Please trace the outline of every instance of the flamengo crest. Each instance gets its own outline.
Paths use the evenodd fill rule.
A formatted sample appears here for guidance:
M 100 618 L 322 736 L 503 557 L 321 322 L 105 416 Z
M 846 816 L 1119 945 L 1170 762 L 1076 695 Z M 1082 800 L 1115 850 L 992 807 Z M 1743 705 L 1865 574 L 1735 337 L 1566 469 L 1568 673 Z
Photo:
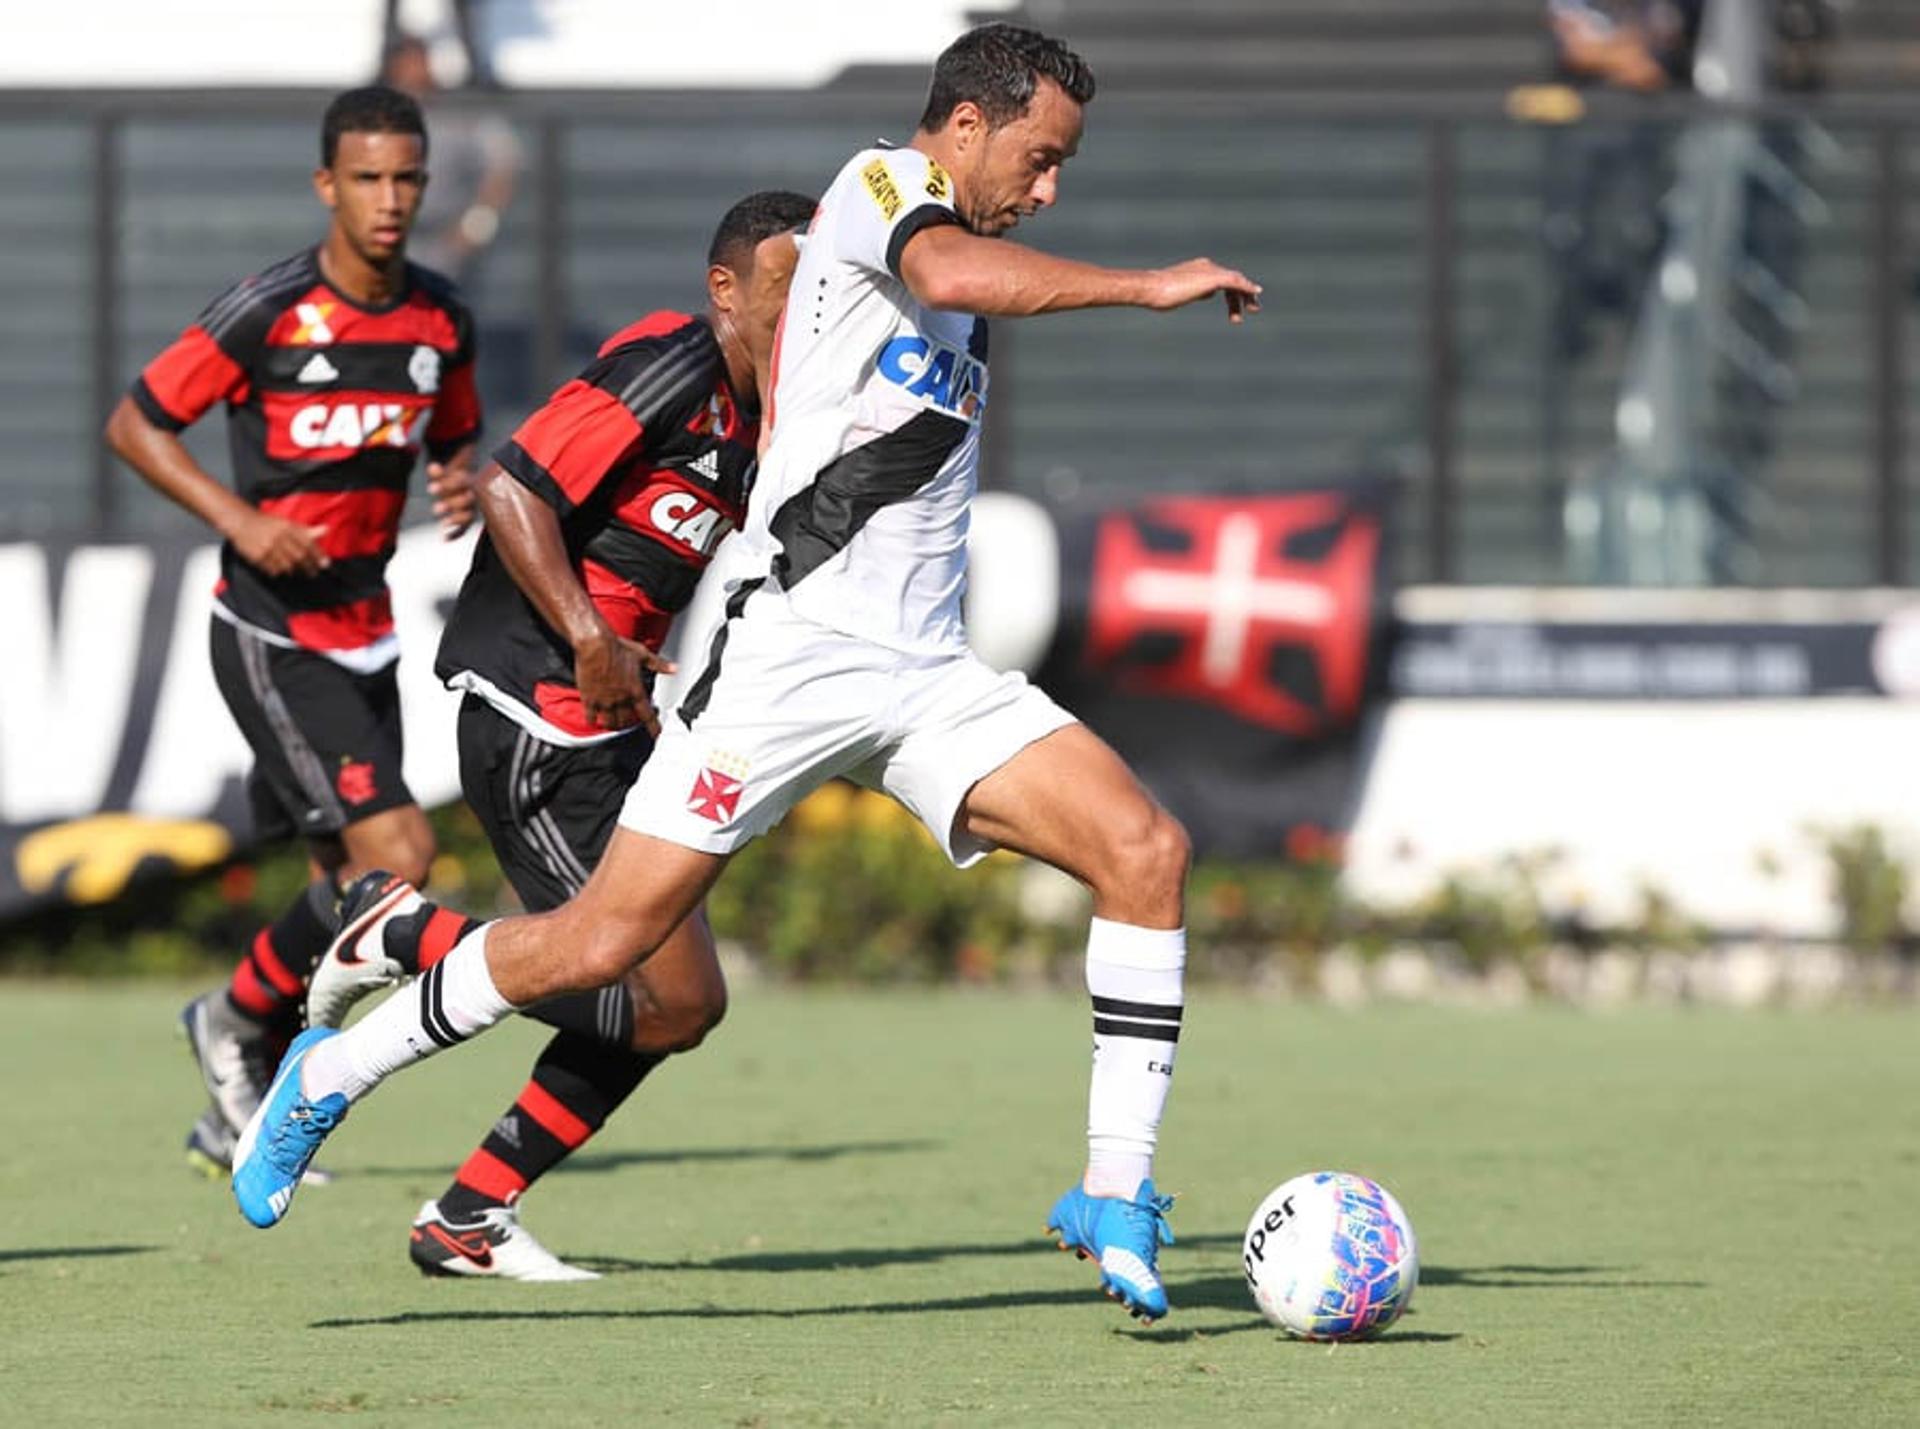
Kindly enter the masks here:
M 441 379 L 442 360 L 439 352 L 432 347 L 421 345 L 415 348 L 408 364 L 408 375 L 420 393 L 429 395 L 437 393 Z

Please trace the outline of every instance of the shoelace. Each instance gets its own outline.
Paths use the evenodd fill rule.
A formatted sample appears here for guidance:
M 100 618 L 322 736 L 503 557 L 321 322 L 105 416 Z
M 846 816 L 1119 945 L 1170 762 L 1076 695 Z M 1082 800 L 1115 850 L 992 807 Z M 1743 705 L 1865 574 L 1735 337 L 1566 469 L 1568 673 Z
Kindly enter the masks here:
M 489 1226 L 505 1231 L 511 1231 L 518 1228 L 518 1209 L 510 1205 L 502 1205 L 490 1208 L 480 1213 L 478 1221 L 472 1224 L 483 1226 Z
M 324 1139 L 338 1124 L 340 1117 L 318 1103 L 300 1102 L 277 1129 L 263 1153 L 275 1167 L 286 1174 L 296 1174 L 303 1171 L 307 1162 Z M 304 1106 L 307 1116 L 296 1115 Z
M 1177 1243 L 1166 1218 L 1174 1204 L 1175 1197 L 1171 1195 L 1155 1195 L 1148 1198 L 1121 1203 L 1121 1212 L 1131 1227 L 1149 1236 L 1160 1245 L 1171 1245 Z

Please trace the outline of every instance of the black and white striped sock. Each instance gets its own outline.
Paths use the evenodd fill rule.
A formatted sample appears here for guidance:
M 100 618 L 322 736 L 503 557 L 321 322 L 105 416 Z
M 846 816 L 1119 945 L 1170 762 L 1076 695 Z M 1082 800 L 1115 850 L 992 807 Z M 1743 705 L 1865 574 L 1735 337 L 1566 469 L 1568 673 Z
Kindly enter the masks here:
M 1084 1185 L 1090 1194 L 1130 1197 L 1151 1173 L 1158 1129 L 1169 1090 L 1183 1013 L 1184 929 L 1151 929 L 1095 918 L 1089 934 L 1086 981 L 1093 1005 L 1094 1052 L 1088 1116 L 1088 1162 Z
M 336 1091 L 357 1102 L 393 1072 L 462 1042 L 517 1010 L 498 993 L 487 965 L 485 951 L 487 925 L 460 941 L 447 956 L 341 1034 L 314 1047 L 301 1071 L 306 1095 L 317 1098 Z

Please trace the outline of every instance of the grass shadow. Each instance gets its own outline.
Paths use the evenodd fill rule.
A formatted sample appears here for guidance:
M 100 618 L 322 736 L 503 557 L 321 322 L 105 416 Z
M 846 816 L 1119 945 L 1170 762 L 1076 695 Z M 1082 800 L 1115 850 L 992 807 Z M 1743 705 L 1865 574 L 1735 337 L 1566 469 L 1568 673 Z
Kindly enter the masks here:
M 1298 1344 L 1305 1348 L 1332 1348 L 1327 1342 L 1295 1341 L 1261 1317 L 1256 1316 L 1230 1325 L 1197 1329 L 1184 1327 L 1177 1329 L 1140 1328 L 1118 1331 L 1122 1335 L 1142 1342 L 1181 1345 L 1201 1343 L 1231 1334 L 1262 1330 L 1279 1341 Z M 1352 1343 L 1354 1348 L 1382 1347 L 1399 1344 L 1411 1345 L 1455 1342 L 1464 1338 L 1463 1334 L 1400 1329 L 1396 1325 L 1372 1339 Z M 1176 1300 L 1174 1306 L 1176 1312 L 1186 1308 L 1186 1301 Z
M 922 1265 L 955 1258 L 1025 1255 L 1051 1247 L 1048 1240 L 1036 1238 L 999 1242 L 891 1247 L 855 1247 L 810 1251 L 745 1252 L 703 1260 L 649 1261 L 610 1256 L 570 1255 L 566 1259 L 607 1275 L 650 1271 L 716 1271 L 762 1273 L 828 1272 L 902 1265 Z M 1237 1234 L 1181 1236 L 1179 1246 L 1202 1248 L 1239 1243 Z
M 1170 1275 L 1167 1281 L 1168 1296 L 1177 1308 L 1210 1309 L 1230 1311 L 1247 1311 L 1252 1303 L 1245 1278 L 1238 1275 L 1182 1280 Z
M 860 1316 L 987 1312 L 1046 1307 L 1080 1308 L 1090 1304 L 1090 1291 L 1084 1285 L 1072 1289 L 1001 1292 L 983 1295 L 853 1304 L 830 1304 L 781 1309 L 708 1305 L 681 1308 L 579 1309 L 548 1308 L 536 1309 L 485 1308 L 403 1311 L 381 1316 L 327 1318 L 309 1323 L 310 1330 L 397 1328 L 427 1324 L 455 1324 L 557 1322 L 638 1322 L 672 1320 L 719 1321 L 755 1320 L 794 1321 Z M 1258 1330 L 1280 1337 L 1280 1332 L 1256 1315 L 1229 1324 L 1204 1328 L 1119 1328 L 1115 1332 L 1145 1342 L 1183 1344 Z M 1391 1329 L 1370 1345 L 1448 1343 L 1463 1337 L 1458 1334 Z M 1215 1307 L 1210 1298 L 1194 1299 L 1191 1284 L 1174 1288 L 1175 1312 Z
M 795 1320 L 852 1316 L 985 1311 L 1052 1306 L 1083 1306 L 1089 1302 L 1090 1288 L 1084 1282 L 1070 1289 L 997 1292 L 985 1295 L 855 1304 L 828 1304 L 785 1309 L 709 1305 L 683 1308 L 599 1309 L 471 1309 L 404 1311 L 386 1316 L 326 1319 L 310 1323 L 312 1329 L 395 1327 L 426 1323 L 502 1322 L 560 1320 Z M 753 1253 L 667 1262 L 570 1255 L 572 1262 L 608 1275 L 637 1272 L 725 1271 L 770 1274 L 874 1268 L 895 1265 L 918 1265 L 956 1257 L 1031 1256 L 1052 1244 L 1038 1237 L 1004 1242 L 940 1244 L 906 1247 L 863 1247 L 787 1253 Z M 1244 1286 L 1238 1277 L 1217 1276 L 1175 1283 L 1171 1288 L 1178 1307 L 1246 1309 Z M 1182 1245 L 1213 1247 L 1239 1243 L 1237 1234 L 1222 1233 L 1182 1238 Z M 1265 1326 L 1256 1319 L 1208 1333 L 1232 1333 Z M 1143 1330 L 1136 1332 L 1150 1338 L 1158 1332 Z
M 312 1329 L 348 1329 L 440 1323 L 594 1320 L 795 1320 L 855 1316 L 984 1311 L 1086 1304 L 1088 1291 L 1076 1289 L 1006 1292 L 978 1296 L 852 1304 L 828 1304 L 785 1309 L 709 1305 L 679 1308 L 601 1309 L 507 1309 L 485 1308 L 404 1311 L 384 1316 L 324 1319 L 310 1323 Z M 853 1271 L 899 1265 L 923 1265 L 953 1258 L 1028 1255 L 1050 1244 L 1035 1238 L 1007 1241 L 732 1254 L 710 1258 L 657 1261 L 573 1254 L 569 1260 L 605 1275 L 645 1272 L 743 1272 L 759 1274 Z M 1705 1282 L 1622 1278 L 1616 1266 L 1511 1264 L 1480 1267 L 1423 1266 L 1421 1286 L 1478 1289 L 1591 1289 L 1702 1288 Z M 1169 1295 L 1178 1311 L 1247 1312 L 1248 1291 L 1241 1275 L 1210 1274 L 1185 1279 L 1169 1276 Z M 1177 1344 L 1252 1331 L 1281 1334 L 1262 1318 L 1250 1315 L 1221 1326 L 1125 1329 L 1118 1332 L 1146 1340 Z M 1449 1343 L 1463 1338 L 1460 1334 L 1403 1328 L 1390 1329 L 1369 1345 Z M 1183 1236 L 1179 1244 L 1199 1250 L 1239 1245 L 1240 1236 L 1232 1232 Z
M 1244 1312 L 1250 1310 L 1251 1298 L 1245 1279 L 1237 1274 L 1184 1280 L 1169 1277 L 1168 1295 L 1176 1311 L 1211 1310 L 1226 1312 Z M 1180 1330 L 1175 1332 L 1134 1331 L 1143 1338 L 1162 1339 L 1174 1334 L 1203 1339 L 1219 1335 L 1263 1329 L 1282 1338 L 1284 1333 L 1256 1314 L 1250 1318 L 1227 1326 Z M 1459 1334 L 1389 1329 L 1376 1344 L 1389 1339 L 1418 1343 L 1445 1342 L 1461 1338 Z
M 1690 1280 L 1619 1278 L 1629 1267 L 1612 1266 L 1515 1264 L 1477 1267 L 1451 1267 L 1421 1265 L 1419 1286 L 1480 1289 L 1705 1289 L 1708 1281 Z M 1573 1278 L 1602 1275 L 1609 1278 L 1597 1279 Z
M 9 1250 L 0 1248 L 0 1263 L 35 1260 L 122 1256 L 155 1252 L 159 1247 L 144 1245 L 99 1245 L 75 1247 L 40 1247 Z
M 593 1308 L 409 1310 L 382 1316 L 329 1318 L 309 1323 L 312 1329 L 388 1328 L 431 1323 L 693 1320 L 797 1320 L 859 1316 L 988 1311 L 1087 1304 L 1088 1290 L 1083 1286 L 1070 1289 L 1003 1292 L 978 1296 L 809 1306 L 788 1309 L 710 1305 L 676 1308 L 600 1309 Z M 866 1269 L 894 1265 L 918 1265 L 956 1257 L 1028 1255 L 1048 1243 L 1037 1240 L 743 1254 L 672 1262 L 651 1262 L 612 1257 L 572 1256 L 576 1263 L 606 1273 L 736 1271 L 765 1274 Z M 1486 1289 L 1568 1288 L 1592 1289 L 1700 1288 L 1704 1282 L 1623 1279 L 1614 1266 L 1516 1264 L 1481 1267 L 1422 1267 L 1421 1285 Z M 1281 1333 L 1259 1316 L 1246 1314 L 1249 1296 L 1242 1276 L 1213 1274 L 1169 1281 L 1169 1294 L 1177 1311 L 1213 1311 L 1244 1316 L 1221 1326 L 1117 1329 L 1130 1338 L 1166 1344 L 1183 1344 L 1247 1332 Z M 1377 1347 L 1443 1344 L 1464 1339 L 1462 1334 L 1407 1328 L 1403 1324 L 1364 1344 Z M 1185 1237 L 1181 1243 L 1201 1249 L 1238 1244 L 1236 1234 L 1218 1233 Z
M 904 1154 L 935 1149 L 943 1143 L 932 1139 L 899 1139 L 804 1146 L 711 1147 L 588 1152 L 568 1158 L 555 1174 L 605 1173 L 633 1166 L 669 1164 L 728 1163 L 748 1161 L 778 1161 L 797 1164 L 827 1162 L 854 1156 Z M 347 1174 L 377 1177 L 443 1176 L 449 1171 L 446 1162 L 427 1166 L 413 1165 L 360 1167 Z
M 437 1323 L 466 1324 L 488 1322 L 710 1320 L 798 1320 L 854 1316 L 987 1311 L 1046 1306 L 1086 1306 L 1090 1293 L 1084 1285 L 1072 1290 L 1002 1292 L 978 1296 L 852 1304 L 831 1304 L 782 1309 L 709 1305 L 678 1308 L 593 1309 L 473 1309 L 399 1312 L 383 1316 L 331 1318 L 310 1322 L 309 1329 L 385 1328 Z

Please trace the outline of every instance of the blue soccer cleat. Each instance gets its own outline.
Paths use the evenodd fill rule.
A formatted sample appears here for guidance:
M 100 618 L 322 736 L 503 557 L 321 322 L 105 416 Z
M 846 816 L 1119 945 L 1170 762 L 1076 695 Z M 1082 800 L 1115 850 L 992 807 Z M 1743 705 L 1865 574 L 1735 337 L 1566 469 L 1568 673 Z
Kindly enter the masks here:
M 333 1028 L 312 1028 L 294 1038 L 266 1094 L 234 1147 L 232 1190 L 242 1214 L 256 1227 L 271 1228 L 284 1217 L 318 1147 L 346 1116 L 350 1103 L 338 1092 L 313 1101 L 302 1093 L 300 1071 L 308 1052 L 318 1043 L 341 1034 Z
M 1100 1267 L 1102 1287 L 1109 1297 L 1121 1302 L 1133 1317 L 1149 1323 L 1168 1314 L 1169 1302 L 1157 1272 L 1157 1248 L 1175 1243 L 1165 1219 L 1174 1197 L 1158 1195 L 1151 1179 L 1143 1180 L 1131 1200 L 1091 1196 L 1078 1184 L 1062 1195 L 1051 1210 L 1047 1227 L 1062 1251 L 1072 1250 L 1082 1259 L 1093 1259 Z

